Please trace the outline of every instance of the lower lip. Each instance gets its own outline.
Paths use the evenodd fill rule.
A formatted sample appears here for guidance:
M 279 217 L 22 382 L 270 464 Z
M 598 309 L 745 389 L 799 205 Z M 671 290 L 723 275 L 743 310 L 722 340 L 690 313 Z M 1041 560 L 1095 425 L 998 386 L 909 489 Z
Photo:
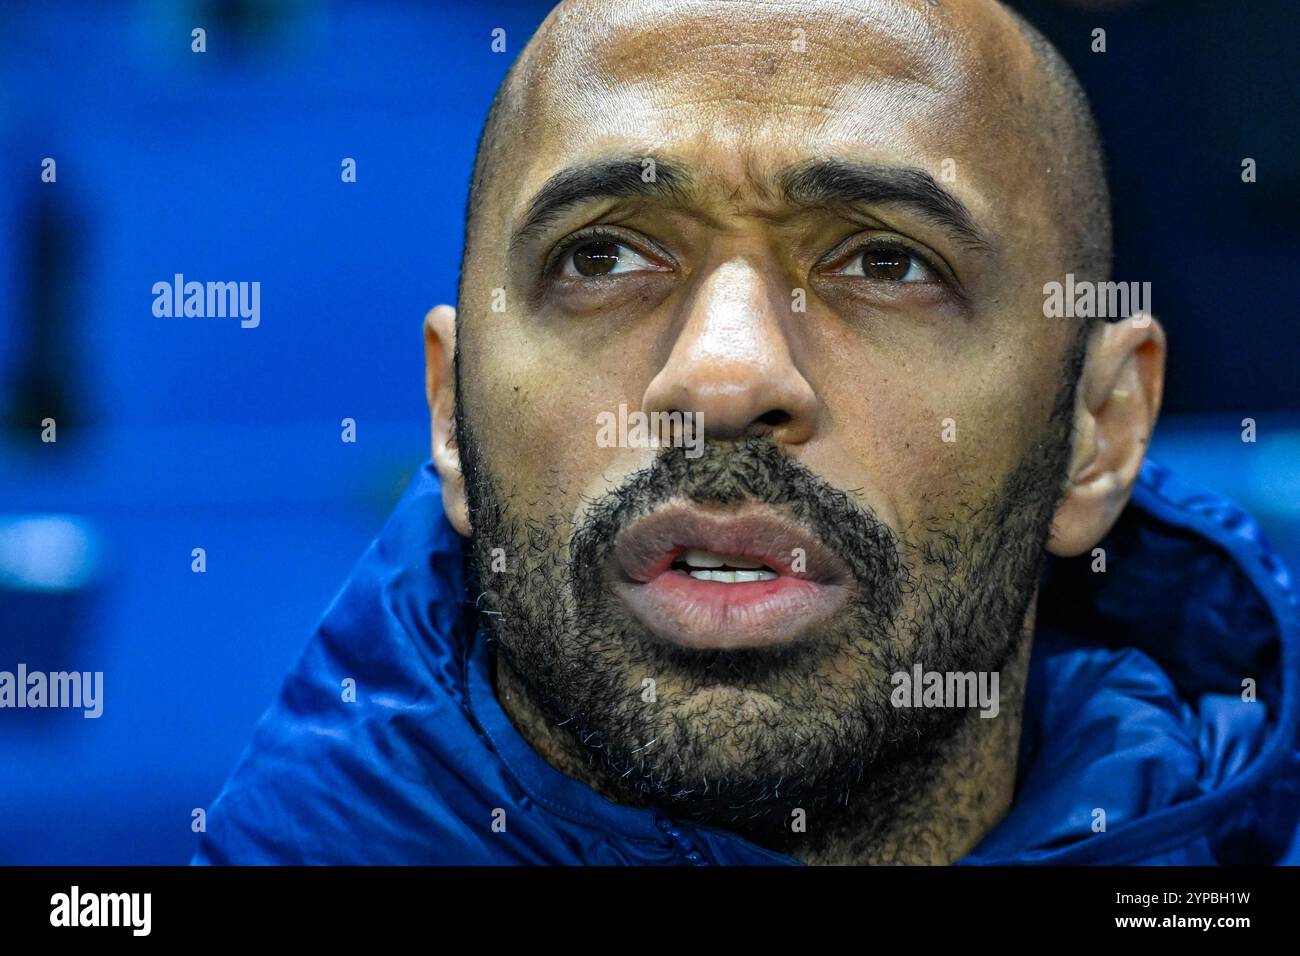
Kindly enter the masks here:
M 685 647 L 702 650 L 721 650 L 770 646 L 796 641 L 835 613 L 846 602 L 846 589 L 784 574 L 765 581 L 730 583 L 699 580 L 682 571 L 669 569 L 644 582 L 615 582 L 614 590 L 634 614 L 657 638 Z

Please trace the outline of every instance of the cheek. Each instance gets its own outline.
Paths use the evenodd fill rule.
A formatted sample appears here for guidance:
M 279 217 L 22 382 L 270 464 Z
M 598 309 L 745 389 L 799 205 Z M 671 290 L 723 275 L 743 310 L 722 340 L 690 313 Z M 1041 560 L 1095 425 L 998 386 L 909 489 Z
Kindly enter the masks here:
M 893 529 L 915 535 L 929 523 L 946 523 L 964 514 L 963 504 L 978 502 L 996 493 L 1045 424 L 1052 404 L 1041 396 L 1049 384 L 1011 358 L 977 363 L 961 360 L 944 362 L 878 353 L 866 356 L 852 369 L 829 373 L 820 386 L 829 426 L 803 461 L 837 487 L 861 489 L 862 496 Z
M 576 517 L 584 507 L 584 499 L 604 494 L 653 458 L 653 450 L 602 447 L 598 442 L 602 413 L 618 415 L 620 404 L 639 409 L 647 382 L 653 377 L 651 345 L 595 336 L 551 336 L 545 338 L 521 336 L 493 341 L 490 356 L 476 367 L 473 386 L 466 385 L 465 395 L 486 462 L 515 515 L 542 520 L 553 515 Z M 517 359 L 508 363 L 501 360 L 509 355 Z

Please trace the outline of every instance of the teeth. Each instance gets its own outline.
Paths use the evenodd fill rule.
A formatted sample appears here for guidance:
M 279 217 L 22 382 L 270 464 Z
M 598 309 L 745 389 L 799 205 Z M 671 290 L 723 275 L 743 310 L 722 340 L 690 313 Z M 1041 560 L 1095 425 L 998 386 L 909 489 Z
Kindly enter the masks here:
M 690 570 L 688 575 L 698 580 L 726 583 L 740 583 L 773 580 L 779 577 L 774 571 L 759 569 L 761 570 L 743 570 L 733 571 L 711 570 Z
M 682 553 L 678 560 L 694 568 L 716 568 L 725 566 L 731 568 L 751 570 L 758 570 L 766 567 L 763 562 L 701 550 L 689 550 Z

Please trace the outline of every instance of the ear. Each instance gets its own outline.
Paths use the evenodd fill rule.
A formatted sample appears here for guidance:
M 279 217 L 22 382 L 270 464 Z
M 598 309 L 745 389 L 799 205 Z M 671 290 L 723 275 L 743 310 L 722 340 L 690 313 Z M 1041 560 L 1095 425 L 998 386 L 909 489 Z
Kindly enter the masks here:
M 1072 557 L 1092 549 L 1112 527 L 1130 498 L 1158 416 L 1163 390 L 1166 343 L 1164 329 L 1152 316 L 1140 314 L 1114 323 L 1101 323 L 1089 333 L 1088 350 L 1077 393 L 1075 417 L 1076 431 L 1066 493 L 1055 515 L 1047 547 L 1050 553 L 1063 557 Z
M 454 358 L 455 352 L 455 310 L 446 304 L 431 309 L 424 319 L 424 341 L 426 364 L 426 394 L 431 421 L 432 459 L 441 482 L 444 511 L 453 527 L 463 536 L 468 537 L 470 533 L 467 504 L 454 426 L 455 380 Z

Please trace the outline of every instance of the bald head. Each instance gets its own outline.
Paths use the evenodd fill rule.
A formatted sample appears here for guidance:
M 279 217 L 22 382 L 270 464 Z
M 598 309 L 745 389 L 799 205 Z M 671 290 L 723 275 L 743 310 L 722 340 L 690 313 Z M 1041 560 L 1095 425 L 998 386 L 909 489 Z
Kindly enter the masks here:
M 1046 107 L 1037 118 L 1050 143 L 1056 144 L 1055 154 L 1062 170 L 1072 170 L 1072 175 L 1058 177 L 1061 215 L 1060 223 L 1069 235 L 1077 266 L 1072 271 L 1101 281 L 1109 279 L 1112 266 L 1112 230 L 1110 200 L 1102 146 L 1096 121 L 1087 96 L 1072 69 L 1058 50 L 1044 35 L 1014 10 L 1005 8 L 1036 56 L 1047 88 Z
M 1014 10 L 992 0 L 974 0 L 973 4 L 951 0 L 944 6 L 995 6 L 996 14 L 979 22 L 985 29 L 1011 31 L 1030 55 L 1032 70 L 1028 88 L 1001 91 L 1023 106 L 1023 132 L 1028 142 L 1010 143 L 1009 148 L 1034 151 L 1053 198 L 1053 220 L 1042 227 L 1061 233 L 1067 254 L 1061 271 L 1100 280 L 1109 279 L 1112 261 L 1112 234 L 1110 200 L 1099 132 L 1086 94 L 1066 60 L 1044 35 Z M 546 103 L 536 95 L 539 81 L 571 86 L 574 95 L 581 92 L 583 80 L 574 67 L 583 61 L 577 45 L 600 43 L 604 5 L 581 0 L 568 0 L 558 4 L 508 71 L 496 92 L 478 143 L 470 186 L 463 252 L 467 258 L 486 195 L 490 194 L 499 169 L 510 164 L 528 127 L 547 118 L 527 113 Z M 873 12 L 876 18 L 888 20 L 891 7 L 910 24 L 916 23 L 919 3 L 844 1 L 827 5 Z M 804 12 L 785 5 L 749 4 L 744 0 L 731 2 L 761 8 L 790 27 L 781 37 L 795 37 Z M 942 18 L 943 8 L 920 11 L 924 16 Z M 991 83 L 1000 73 L 989 63 Z M 649 6 L 662 12 L 664 5 L 657 0 Z M 687 4 L 681 15 L 691 15 Z

